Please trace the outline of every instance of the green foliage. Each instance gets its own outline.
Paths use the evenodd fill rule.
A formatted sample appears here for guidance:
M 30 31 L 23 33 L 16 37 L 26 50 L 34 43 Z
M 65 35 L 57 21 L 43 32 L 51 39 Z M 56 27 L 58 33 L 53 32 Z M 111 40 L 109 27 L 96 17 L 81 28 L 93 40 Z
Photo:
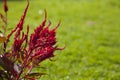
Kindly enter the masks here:
M 53 26 L 58 20 L 59 19 L 61 19 L 62 23 L 61 27 L 59 28 L 57 38 L 58 36 L 58 42 L 62 47 L 65 43 L 66 45 L 66 49 L 61 53 L 56 55 L 55 62 L 50 63 L 48 60 L 40 65 L 44 67 L 42 68 L 33 70 L 35 71 L 42 70 L 48 74 L 48 75 L 43 76 L 42 75 L 41 80 L 119 80 L 120 78 L 120 26 L 120 4 L 119 0 L 35 0 L 37 1 L 31 0 L 30 10 L 29 11 L 27 16 L 30 16 L 26 19 L 26 23 L 30 24 L 31 28 L 39 22 L 41 22 L 41 20 L 40 20 L 43 14 L 38 15 L 40 10 L 41 14 L 43 10 L 45 7 L 47 11 L 49 15 L 48 14 L 48 19 L 49 19 L 53 22 Z M 25 6 L 25 5 L 24 1 L 19 2 L 15 1 L 11 1 L 10 0 L 9 5 L 11 7 L 11 11 L 9 11 L 9 15 L 13 15 L 16 17 L 9 16 L 9 23 L 13 23 L 14 24 L 9 24 L 9 26 L 16 24 L 19 19 L 15 20 L 20 17 L 22 13 L 21 10 L 23 10 Z M 18 11 L 20 13 L 14 13 L 14 10 Z M 13 4 L 17 7 L 12 8 Z

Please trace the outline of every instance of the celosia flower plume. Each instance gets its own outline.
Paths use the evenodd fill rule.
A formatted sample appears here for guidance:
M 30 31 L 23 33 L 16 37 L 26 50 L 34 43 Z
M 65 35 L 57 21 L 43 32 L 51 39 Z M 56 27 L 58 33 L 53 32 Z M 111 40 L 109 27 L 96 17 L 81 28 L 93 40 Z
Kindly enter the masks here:
M 29 29 L 30 29 L 29 25 L 27 26 L 26 31 L 27 32 L 23 32 L 23 27 L 25 30 L 24 23 L 26 16 L 29 5 L 29 1 L 25 9 L 24 13 L 21 18 L 20 20 L 14 29 L 7 35 L 6 40 L 5 42 L 4 40 L 4 54 L 0 55 L 0 66 L 2 66 L 4 70 L 1 70 L 0 73 L 0 77 L 4 79 L 11 80 L 26 80 L 24 79 L 31 80 L 35 80 L 37 77 L 42 75 L 44 73 L 32 73 L 31 70 L 37 66 L 41 66 L 38 64 L 43 61 L 52 57 L 54 57 L 54 52 L 57 50 L 62 50 L 62 49 L 57 47 L 56 44 L 56 29 L 59 27 L 60 23 L 60 22 L 54 27 L 56 28 L 50 29 L 51 23 L 50 21 L 46 26 L 47 18 L 47 13 L 45 9 L 45 14 L 44 19 L 40 25 L 34 29 L 34 32 L 29 36 Z M 7 14 L 8 9 L 7 4 L 7 0 L 4 0 L 4 12 Z M 13 42 L 9 50 L 8 49 L 8 44 L 11 40 L 11 36 L 14 36 Z M 7 22 L 7 21 L 2 18 L 3 20 L 3 22 Z M 0 13 L 1 17 L 4 17 L 1 15 Z M 5 78 L 3 77 L 6 76 Z M 1 72 L 2 71 L 4 72 Z

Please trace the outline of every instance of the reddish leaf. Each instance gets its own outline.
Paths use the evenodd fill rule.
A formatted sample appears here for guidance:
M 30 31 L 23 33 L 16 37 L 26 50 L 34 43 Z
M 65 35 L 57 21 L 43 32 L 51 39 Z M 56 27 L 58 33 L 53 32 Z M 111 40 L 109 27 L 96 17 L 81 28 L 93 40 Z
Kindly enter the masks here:
M 6 71 L 10 73 L 12 74 L 10 75 L 17 76 L 18 72 L 15 70 L 15 64 L 10 60 L 6 57 L 4 56 L 0 56 L 0 66 Z M 17 66 L 17 65 L 16 64 L 16 66 Z
M 5 18 L 0 12 L 0 19 L 5 23 L 6 23 Z

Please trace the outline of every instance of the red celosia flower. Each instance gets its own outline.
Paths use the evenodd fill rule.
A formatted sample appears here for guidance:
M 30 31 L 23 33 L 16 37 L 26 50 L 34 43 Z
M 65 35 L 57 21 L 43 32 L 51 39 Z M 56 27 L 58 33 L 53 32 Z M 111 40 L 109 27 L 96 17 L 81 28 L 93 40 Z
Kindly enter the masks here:
M 54 52 L 57 50 L 63 50 L 56 46 L 56 30 L 60 24 L 60 21 L 56 27 L 50 30 L 49 27 L 51 26 L 51 22 L 47 23 L 49 24 L 47 26 L 46 23 L 47 14 L 45 10 L 45 17 L 43 21 L 34 31 L 30 36 L 30 40 L 28 36 L 29 30 L 29 26 L 27 26 L 27 30 L 26 33 L 22 32 L 23 28 L 23 26 L 27 11 L 29 6 L 29 1 L 26 7 L 23 15 L 15 28 L 8 34 L 7 39 L 4 44 L 4 53 L 1 57 L 0 55 L 0 65 L 2 65 L 4 69 L 4 63 L 6 65 L 5 68 L 7 72 L 9 75 L 7 79 L 10 80 L 23 80 L 21 79 L 35 80 L 35 76 L 40 76 L 43 74 L 37 73 L 31 73 L 31 71 L 34 67 L 39 66 L 39 63 L 43 61 L 52 57 L 54 57 Z M 14 40 L 12 45 L 9 51 L 7 52 L 6 53 L 6 48 L 10 39 L 10 38 L 14 33 Z M 6 0 L 4 0 L 4 10 L 6 13 L 8 9 Z M 1 72 L 0 75 L 1 77 Z M 8 62 L 8 65 L 7 64 Z
M 54 54 L 53 54 L 56 49 L 58 48 L 56 47 L 55 46 L 56 40 L 55 36 L 56 34 L 56 30 L 60 23 L 53 29 L 51 30 L 49 30 L 49 28 L 51 24 L 49 21 L 49 23 L 46 27 L 45 25 L 46 21 L 46 16 L 45 19 L 40 26 L 36 28 L 33 34 L 31 34 L 30 41 L 29 49 L 31 49 L 33 51 L 32 56 L 31 58 L 35 61 L 32 62 L 39 64 L 39 62 L 43 61 L 44 60 L 54 56 Z

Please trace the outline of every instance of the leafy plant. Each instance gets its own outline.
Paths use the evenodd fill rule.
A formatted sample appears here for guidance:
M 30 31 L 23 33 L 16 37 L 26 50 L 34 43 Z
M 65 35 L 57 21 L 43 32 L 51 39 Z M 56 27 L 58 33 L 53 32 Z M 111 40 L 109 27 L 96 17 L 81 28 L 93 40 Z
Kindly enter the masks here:
M 3 16 L 0 12 L 0 18 L 4 24 L 2 28 L 4 32 L 0 31 L 0 42 L 1 46 L 0 53 L 1 53 L 0 58 L 0 80 L 34 80 L 38 78 L 42 75 L 44 75 L 44 73 L 38 73 L 40 72 L 34 73 L 33 74 L 32 69 L 38 67 L 41 62 L 52 57 L 54 57 L 54 52 L 57 50 L 62 50 L 62 48 L 58 48 L 56 45 L 56 30 L 60 24 L 60 21 L 55 28 L 50 30 L 49 28 L 51 24 L 51 22 L 50 21 L 46 27 L 46 22 L 47 14 L 45 10 L 45 16 L 43 21 L 34 31 L 30 36 L 30 38 L 28 34 L 29 32 L 29 24 L 27 27 L 26 32 L 23 32 L 23 26 L 27 11 L 29 6 L 29 1 L 20 20 L 14 29 L 6 36 L 7 26 L 7 13 L 8 11 L 7 0 L 4 0 L 4 8 L 5 16 Z M 11 42 L 11 36 L 13 36 L 14 37 L 12 43 L 13 41 L 12 46 L 11 44 L 9 48 L 8 45 L 8 43 Z

